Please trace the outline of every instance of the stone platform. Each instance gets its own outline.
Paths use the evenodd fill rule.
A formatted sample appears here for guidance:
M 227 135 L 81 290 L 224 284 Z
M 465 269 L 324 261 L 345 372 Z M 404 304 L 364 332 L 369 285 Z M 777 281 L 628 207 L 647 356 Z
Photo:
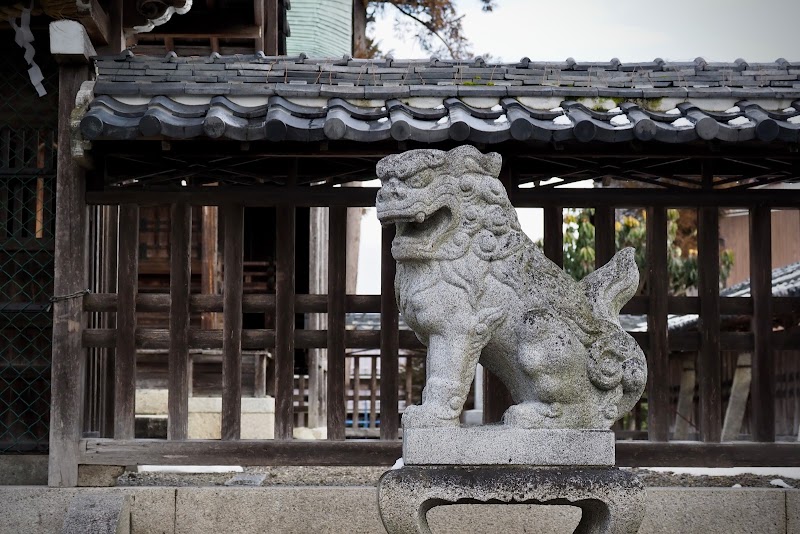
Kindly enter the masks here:
M 428 467 L 412 466 L 389 471 L 381 477 L 378 490 L 378 501 L 381 519 L 388 534 L 431 534 L 426 515 L 435 506 L 458 504 L 511 504 L 572 505 L 582 509 L 582 515 L 574 534 L 637 534 L 645 513 L 645 490 L 640 480 L 629 472 L 613 468 L 574 468 L 492 467 Z
M 430 428 L 417 428 L 405 429 L 403 435 L 403 458 L 405 465 L 466 465 L 470 466 L 489 465 L 584 466 L 613 466 L 615 462 L 615 437 L 613 432 L 608 430 L 580 430 L 564 429 L 552 430 L 515 428 L 503 425 L 487 425 L 474 427 Z

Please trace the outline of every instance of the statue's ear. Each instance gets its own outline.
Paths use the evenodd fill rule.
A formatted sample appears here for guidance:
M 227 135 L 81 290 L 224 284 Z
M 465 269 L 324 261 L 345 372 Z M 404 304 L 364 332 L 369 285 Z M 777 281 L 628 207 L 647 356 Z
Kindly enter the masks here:
M 484 161 L 483 163 L 489 174 L 495 177 L 499 177 L 502 165 L 502 159 L 501 154 L 494 152 L 483 155 Z

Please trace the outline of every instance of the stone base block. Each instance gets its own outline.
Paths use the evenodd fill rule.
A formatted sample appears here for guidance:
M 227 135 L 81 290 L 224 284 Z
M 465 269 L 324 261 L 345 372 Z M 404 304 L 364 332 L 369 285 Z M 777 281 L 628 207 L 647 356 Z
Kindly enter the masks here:
M 613 466 L 615 462 L 615 439 L 613 431 L 599 430 L 552 430 L 515 428 L 502 425 L 488 425 L 476 427 L 433 428 L 405 429 L 403 435 L 403 458 L 405 465 L 510 465 L 563 466 Z
M 499 504 L 572 505 L 582 509 L 582 516 L 574 534 L 637 534 L 645 513 L 645 490 L 640 480 L 631 473 L 614 468 L 571 468 L 511 467 L 406 467 L 386 472 L 380 479 L 378 490 L 378 502 L 381 519 L 388 534 L 431 534 L 426 517 L 428 511 L 436 506 L 458 504 Z
M 188 438 L 193 439 L 220 439 L 221 433 L 221 410 L 222 404 L 221 397 L 190 397 L 189 402 L 188 427 Z M 274 397 L 264 397 L 262 398 L 242 398 L 241 433 L 241 439 L 274 439 Z

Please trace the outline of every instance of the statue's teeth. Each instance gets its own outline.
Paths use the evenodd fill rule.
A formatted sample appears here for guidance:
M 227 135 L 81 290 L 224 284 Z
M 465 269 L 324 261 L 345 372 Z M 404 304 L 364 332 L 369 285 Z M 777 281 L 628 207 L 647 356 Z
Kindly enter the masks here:
M 417 212 L 415 219 L 417 223 L 422 223 L 425 219 L 425 215 L 423 212 L 419 212 L 418 214 Z

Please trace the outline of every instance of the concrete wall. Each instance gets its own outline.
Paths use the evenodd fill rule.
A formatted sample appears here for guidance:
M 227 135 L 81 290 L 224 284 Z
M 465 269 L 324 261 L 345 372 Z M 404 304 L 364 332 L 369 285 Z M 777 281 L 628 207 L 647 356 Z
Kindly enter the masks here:
M 67 489 L 0 486 L 0 533 L 50 533 L 59 531 L 71 499 L 79 492 L 120 492 L 131 495 L 131 532 L 138 534 L 178 534 L 220 532 L 289 534 L 296 533 L 332 534 L 341 532 L 382 533 L 374 487 L 299 487 L 295 486 L 246 488 L 216 487 L 170 488 L 99 488 Z M 711 488 L 653 488 L 648 490 L 647 513 L 640 534 L 709 533 L 800 534 L 800 490 Z M 428 517 L 434 533 L 503 532 L 526 532 L 571 533 L 579 519 L 579 510 L 568 507 L 551 507 L 520 505 L 458 505 L 432 509 Z

